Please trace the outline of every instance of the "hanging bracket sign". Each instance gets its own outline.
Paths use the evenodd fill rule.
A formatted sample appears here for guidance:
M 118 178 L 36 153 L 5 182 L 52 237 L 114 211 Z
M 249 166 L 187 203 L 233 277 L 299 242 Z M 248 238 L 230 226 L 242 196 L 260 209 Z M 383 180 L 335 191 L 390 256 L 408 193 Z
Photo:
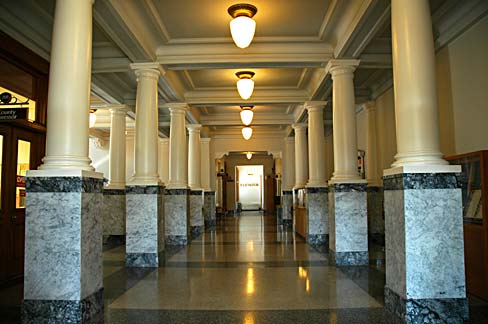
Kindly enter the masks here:
M 0 109 L 0 121 L 23 120 L 27 119 L 27 112 L 28 108 L 7 108 L 5 109 Z

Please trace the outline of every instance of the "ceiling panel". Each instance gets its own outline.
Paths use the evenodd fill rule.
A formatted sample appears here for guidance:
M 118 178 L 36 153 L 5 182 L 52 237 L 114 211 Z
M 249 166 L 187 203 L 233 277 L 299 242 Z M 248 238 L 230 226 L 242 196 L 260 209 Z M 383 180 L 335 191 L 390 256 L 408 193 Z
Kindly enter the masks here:
M 152 0 L 169 34 L 171 39 L 180 38 L 196 38 L 231 37 L 228 25 L 231 18 L 227 11 L 228 7 L 239 2 L 232 0 L 219 1 L 211 0 L 188 0 L 156 1 Z M 267 37 L 271 36 L 290 37 L 302 36 L 309 37 L 317 36 L 331 0 L 254 0 L 250 2 L 257 7 L 258 11 L 255 17 L 257 24 L 256 37 Z
M 240 106 L 214 106 L 212 107 L 206 107 L 202 108 L 204 112 L 209 115 L 216 114 L 239 113 L 241 109 Z M 264 113 L 268 113 L 285 114 L 289 106 L 284 106 L 278 105 L 274 106 L 266 105 L 268 106 L 257 105 L 259 106 L 254 106 L 253 111 L 255 114 Z

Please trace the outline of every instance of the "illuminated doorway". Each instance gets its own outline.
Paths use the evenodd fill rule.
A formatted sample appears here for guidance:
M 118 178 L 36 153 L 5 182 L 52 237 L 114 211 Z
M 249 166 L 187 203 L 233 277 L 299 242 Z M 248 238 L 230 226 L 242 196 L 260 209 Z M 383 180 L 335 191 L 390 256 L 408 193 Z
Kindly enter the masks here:
M 242 210 L 259 210 L 263 209 L 264 203 L 264 187 L 263 183 L 264 179 L 264 165 L 247 165 L 245 166 L 236 166 L 236 197 L 237 205 L 241 207 Z

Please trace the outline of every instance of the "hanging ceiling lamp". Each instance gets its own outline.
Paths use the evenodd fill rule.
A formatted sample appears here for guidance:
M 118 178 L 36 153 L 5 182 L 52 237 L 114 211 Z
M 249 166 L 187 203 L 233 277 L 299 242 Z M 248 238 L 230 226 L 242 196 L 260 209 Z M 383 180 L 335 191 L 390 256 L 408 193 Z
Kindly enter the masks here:
M 241 109 L 240 115 L 242 123 L 246 126 L 249 126 L 251 123 L 253 119 L 253 113 L 252 108 L 255 106 L 240 106 L 242 110 Z
M 251 152 L 247 152 L 246 155 L 246 157 L 249 161 L 251 159 L 253 154 Z
M 242 133 L 243 137 L 245 140 L 249 140 L 252 136 L 253 131 L 251 127 L 245 127 L 243 128 L 242 129 Z
M 96 122 L 96 119 L 97 117 L 95 113 L 98 110 L 96 109 L 90 109 L 89 112 L 89 126 L 90 128 L 94 126 Z
M 246 100 L 250 98 L 253 92 L 254 86 L 254 82 L 252 78 L 255 74 L 254 72 L 250 71 L 238 71 L 240 72 L 236 72 L 236 76 L 240 79 L 237 82 L 237 87 L 239 94 L 240 95 L 242 99 Z
M 255 33 L 256 26 L 256 22 L 251 18 L 257 13 L 257 9 L 254 5 L 240 3 L 242 4 L 235 4 L 228 8 L 228 12 L 233 19 L 230 23 L 230 28 L 232 37 L 237 47 L 242 48 L 247 48 L 251 43 Z

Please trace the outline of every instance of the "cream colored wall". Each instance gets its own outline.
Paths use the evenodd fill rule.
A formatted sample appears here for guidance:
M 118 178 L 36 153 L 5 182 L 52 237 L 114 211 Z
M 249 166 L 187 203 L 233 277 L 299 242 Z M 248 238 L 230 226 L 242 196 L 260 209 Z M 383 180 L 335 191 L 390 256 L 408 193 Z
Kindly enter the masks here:
M 437 61 L 440 116 L 442 121 L 441 128 L 441 134 L 445 136 L 443 140 L 443 148 L 446 155 L 452 154 L 455 147 L 455 153 L 460 154 L 484 149 L 488 149 L 488 129 L 487 125 L 488 117 L 488 60 L 488 16 L 485 17 L 465 32 L 437 54 Z
M 392 87 L 376 99 L 376 122 L 377 130 L 378 170 L 377 174 L 382 175 L 384 169 L 390 168 L 392 163 L 393 163 L 396 152 L 396 138 L 395 123 L 394 100 L 393 89 Z
M 334 160 L 333 141 L 333 137 L 331 133 L 331 135 L 325 137 L 325 158 L 326 178 L 328 180 L 330 180 L 333 174 L 334 168 Z

